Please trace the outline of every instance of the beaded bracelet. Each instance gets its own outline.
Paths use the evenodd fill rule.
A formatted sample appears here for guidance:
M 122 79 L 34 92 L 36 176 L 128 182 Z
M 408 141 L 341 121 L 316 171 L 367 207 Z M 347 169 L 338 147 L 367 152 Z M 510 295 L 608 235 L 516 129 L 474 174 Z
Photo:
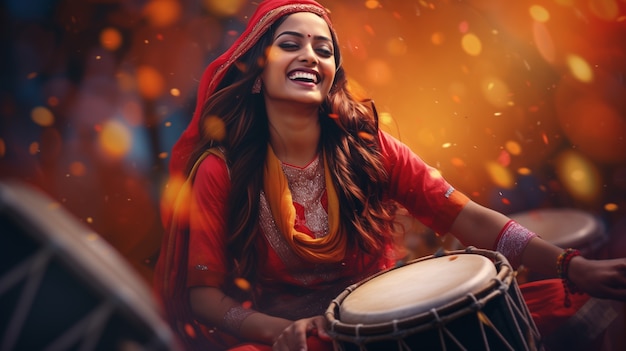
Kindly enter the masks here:
M 569 264 L 574 257 L 581 255 L 580 251 L 576 249 L 568 248 L 558 256 L 556 264 L 557 274 L 562 281 L 563 286 L 565 295 L 564 300 L 564 307 L 571 307 L 571 301 L 569 295 L 576 293 L 581 293 L 578 289 L 571 281 L 568 277 Z

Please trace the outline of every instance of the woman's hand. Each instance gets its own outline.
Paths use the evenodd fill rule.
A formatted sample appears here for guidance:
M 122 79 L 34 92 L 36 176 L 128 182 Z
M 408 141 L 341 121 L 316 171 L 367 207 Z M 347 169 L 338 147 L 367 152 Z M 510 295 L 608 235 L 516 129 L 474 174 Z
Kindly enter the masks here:
M 591 260 L 578 256 L 571 260 L 568 272 L 568 278 L 579 290 L 595 297 L 626 301 L 626 258 L 602 260 Z
M 298 320 L 294 322 L 286 328 L 283 331 L 276 339 L 273 347 L 273 351 L 288 351 L 292 350 L 303 351 L 307 350 L 307 337 L 309 336 L 316 335 L 324 340 L 332 340 L 326 331 L 327 321 L 323 316 L 316 316 L 314 317 Z

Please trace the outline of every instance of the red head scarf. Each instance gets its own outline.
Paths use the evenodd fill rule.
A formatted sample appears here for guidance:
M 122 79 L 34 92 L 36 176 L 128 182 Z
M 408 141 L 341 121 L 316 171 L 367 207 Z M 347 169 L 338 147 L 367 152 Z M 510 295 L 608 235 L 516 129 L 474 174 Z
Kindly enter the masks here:
M 245 30 L 233 45 L 206 68 L 199 85 L 197 96 L 196 107 L 192 120 L 171 151 L 170 170 L 171 175 L 179 175 L 184 171 L 190 156 L 199 140 L 199 121 L 202 109 L 207 99 L 211 96 L 230 67 L 256 44 L 260 38 L 276 20 L 285 15 L 300 12 L 310 12 L 321 16 L 328 24 L 332 33 L 336 37 L 326 9 L 314 0 L 265 0 L 260 3 L 258 8 L 250 19 Z

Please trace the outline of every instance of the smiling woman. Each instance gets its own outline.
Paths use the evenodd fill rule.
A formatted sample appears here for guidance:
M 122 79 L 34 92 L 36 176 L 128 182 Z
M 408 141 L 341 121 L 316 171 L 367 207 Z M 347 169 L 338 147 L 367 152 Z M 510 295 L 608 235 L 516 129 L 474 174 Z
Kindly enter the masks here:
M 377 113 L 372 101 L 356 99 L 348 87 L 337 38 L 326 9 L 313 0 L 268 0 L 260 2 L 241 37 L 223 54 L 208 66 L 199 85 L 197 104 L 193 119 L 172 150 L 169 187 L 162 203 L 166 232 L 155 272 L 155 287 L 166 309 L 169 322 L 190 349 L 289 350 L 331 350 L 333 346 L 327 332 L 327 321 L 322 315 L 331 301 L 345 288 L 392 267 L 399 261 L 394 248 L 394 216 L 399 204 L 410 215 L 439 234 L 451 233 L 465 244 L 500 251 L 506 265 L 521 265 L 557 278 L 544 283 L 570 304 L 565 312 L 552 303 L 557 315 L 569 316 L 590 299 L 589 295 L 568 296 L 570 291 L 581 291 L 601 297 L 626 299 L 626 260 L 591 261 L 581 257 L 577 251 L 558 248 L 505 216 L 471 201 L 401 142 L 379 129 Z M 540 311 L 547 316 L 554 311 Z

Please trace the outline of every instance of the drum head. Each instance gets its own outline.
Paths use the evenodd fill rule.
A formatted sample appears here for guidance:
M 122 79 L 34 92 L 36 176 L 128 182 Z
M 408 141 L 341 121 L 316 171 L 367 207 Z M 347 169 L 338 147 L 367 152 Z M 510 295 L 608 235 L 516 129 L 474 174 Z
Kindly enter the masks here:
M 603 229 L 599 221 L 595 217 L 588 213 L 580 210 L 572 209 L 541 209 L 511 215 L 510 217 L 523 226 L 536 233 L 545 240 L 557 246 L 564 248 L 571 247 L 578 248 L 582 248 L 591 244 L 596 241 L 601 241 L 604 233 Z
M 340 306 L 340 319 L 343 323 L 360 324 L 367 324 L 384 323 L 417 315 L 435 308 L 441 307 L 470 293 L 474 293 L 485 287 L 491 279 L 495 278 L 497 274 L 496 269 L 492 261 L 482 255 L 472 254 L 464 254 L 439 257 L 416 262 L 397 268 L 376 276 L 364 282 L 348 295 Z

